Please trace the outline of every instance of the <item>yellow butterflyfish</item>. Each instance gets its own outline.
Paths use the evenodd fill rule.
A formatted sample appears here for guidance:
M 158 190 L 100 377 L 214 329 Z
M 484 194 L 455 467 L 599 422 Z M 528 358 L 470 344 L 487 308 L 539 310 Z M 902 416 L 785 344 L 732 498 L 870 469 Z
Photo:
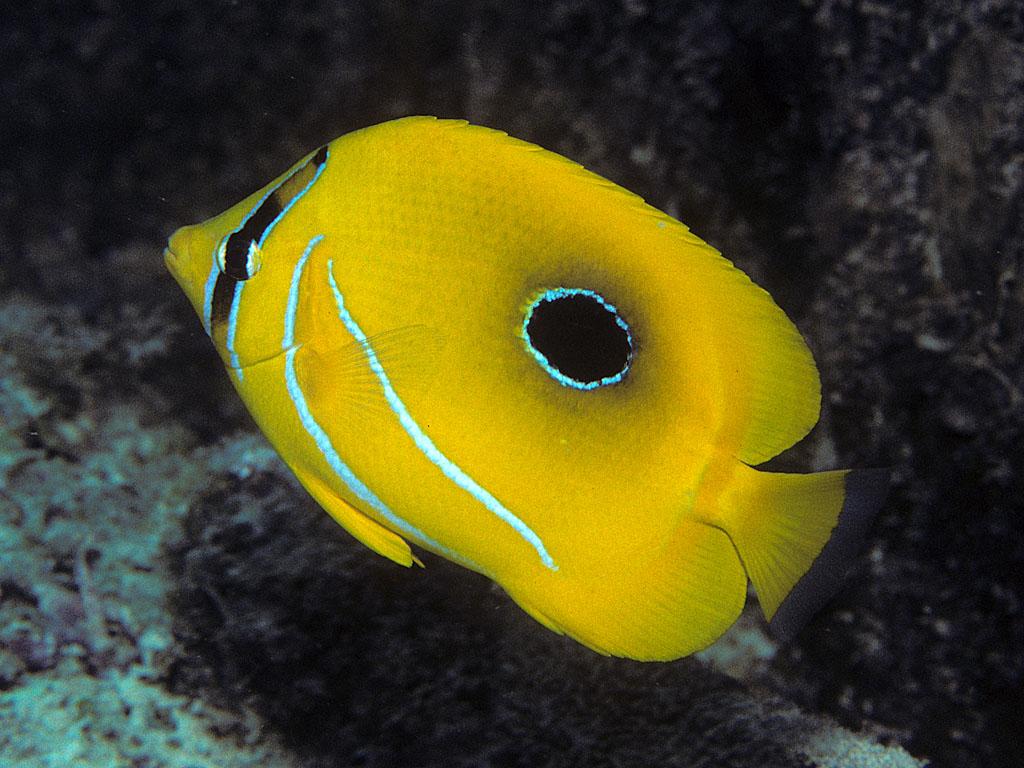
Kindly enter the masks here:
M 192 303 L 255 420 L 309 493 L 361 543 L 404 566 L 417 562 L 408 541 L 491 578 L 534 618 L 602 653 L 647 660 L 679 658 L 710 645 L 739 617 L 750 578 L 772 630 L 787 639 L 830 597 L 886 493 L 888 474 L 877 470 L 786 474 L 753 469 L 804 437 L 819 417 L 820 383 L 811 353 L 795 327 L 769 295 L 686 227 L 620 187 L 541 147 L 462 121 L 411 116 L 347 134 L 308 155 L 271 184 L 209 221 L 175 231 L 165 252 L 166 264 Z

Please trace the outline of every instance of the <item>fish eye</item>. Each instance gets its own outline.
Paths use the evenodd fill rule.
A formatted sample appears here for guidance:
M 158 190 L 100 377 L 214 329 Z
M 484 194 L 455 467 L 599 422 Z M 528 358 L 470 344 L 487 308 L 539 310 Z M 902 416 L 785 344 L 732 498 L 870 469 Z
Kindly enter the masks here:
M 251 279 L 260 269 L 260 262 L 261 250 L 258 243 L 252 240 L 245 241 L 237 237 L 237 233 L 233 233 L 221 240 L 216 250 L 216 260 L 219 272 L 236 281 L 243 281 Z
M 632 361 L 633 343 L 630 328 L 615 307 L 593 290 L 557 288 L 543 291 L 527 306 L 522 331 L 528 350 L 549 375 L 565 386 L 589 390 L 616 383 L 626 375 Z

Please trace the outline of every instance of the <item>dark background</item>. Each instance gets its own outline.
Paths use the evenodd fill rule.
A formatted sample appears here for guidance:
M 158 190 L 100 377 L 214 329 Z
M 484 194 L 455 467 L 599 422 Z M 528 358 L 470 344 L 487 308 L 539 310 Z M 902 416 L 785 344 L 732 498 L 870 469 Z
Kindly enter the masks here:
M 408 113 L 463 117 L 562 152 L 679 217 L 768 289 L 806 336 L 819 361 L 824 387 L 824 420 L 794 466 L 822 457 L 832 466 L 892 466 L 896 482 L 853 579 L 817 620 L 747 683 L 736 682 L 689 660 L 659 666 L 604 659 L 536 627 L 482 580 L 430 557 L 426 574 L 400 572 L 349 542 L 281 473 L 214 477 L 196 492 L 185 530 L 166 553 L 176 580 L 172 605 L 180 650 L 164 663 L 163 684 L 173 691 L 254 710 L 311 765 L 800 765 L 787 750 L 788 728 L 759 703 L 777 696 L 855 729 L 865 726 L 939 766 L 1019 766 L 1024 683 L 1022 469 L 1024 138 L 1024 22 L 1020 2 L 643 2 L 145 2 L 47 2 L 7 7 L 0 33 L 0 300 L 29 295 L 69 325 L 110 329 L 121 338 L 52 378 L 62 416 L 95 402 L 124 401 L 156 421 L 185 425 L 190 445 L 207 445 L 236 430 L 252 430 L 191 310 L 162 266 L 162 244 L 174 228 L 216 214 L 274 177 L 304 153 L 343 132 Z M 157 334 L 170 342 L 142 357 L 125 351 Z M 259 525 L 234 520 L 246 504 L 262 507 Z

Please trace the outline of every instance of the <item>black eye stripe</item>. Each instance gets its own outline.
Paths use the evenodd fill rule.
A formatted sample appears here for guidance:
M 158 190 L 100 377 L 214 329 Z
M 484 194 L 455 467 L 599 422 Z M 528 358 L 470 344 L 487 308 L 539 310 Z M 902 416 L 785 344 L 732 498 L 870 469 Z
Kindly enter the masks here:
M 251 244 L 258 243 L 266 231 L 283 210 L 275 194 L 270 194 L 254 212 L 240 229 L 229 236 L 225 244 L 224 262 L 226 275 L 236 280 L 247 280 L 248 255 Z
M 215 334 L 215 329 L 228 322 L 236 290 L 238 289 L 238 281 L 224 274 L 219 274 L 216 280 L 211 301 L 210 320 L 210 328 L 211 336 Z
M 235 280 L 245 280 L 251 277 L 249 251 L 253 244 L 260 244 L 280 217 L 309 187 L 321 171 L 328 158 L 328 152 L 326 144 L 270 192 L 236 231 L 229 235 L 224 244 L 224 274 Z

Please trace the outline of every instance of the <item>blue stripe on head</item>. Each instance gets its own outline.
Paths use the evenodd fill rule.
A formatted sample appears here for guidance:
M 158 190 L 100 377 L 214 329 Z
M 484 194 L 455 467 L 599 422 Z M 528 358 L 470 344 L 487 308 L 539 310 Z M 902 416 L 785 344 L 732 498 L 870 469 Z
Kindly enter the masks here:
M 228 320 L 225 347 L 230 356 L 231 362 L 231 366 L 237 374 L 240 381 L 244 378 L 242 368 L 239 357 L 234 347 L 237 330 L 238 320 L 238 315 L 241 302 L 242 292 L 246 283 L 242 282 L 235 283 L 235 288 Z
M 324 235 L 320 234 L 311 239 L 304 250 L 294 268 L 289 290 L 284 322 L 284 334 L 282 340 L 282 349 L 291 348 L 294 344 L 295 323 L 298 306 L 300 279 L 305 267 L 306 262 L 314 248 L 324 239 Z
M 220 272 L 217 264 L 214 262 L 204 287 L 203 321 L 206 332 L 212 338 L 212 328 L 213 298 L 215 286 Z

